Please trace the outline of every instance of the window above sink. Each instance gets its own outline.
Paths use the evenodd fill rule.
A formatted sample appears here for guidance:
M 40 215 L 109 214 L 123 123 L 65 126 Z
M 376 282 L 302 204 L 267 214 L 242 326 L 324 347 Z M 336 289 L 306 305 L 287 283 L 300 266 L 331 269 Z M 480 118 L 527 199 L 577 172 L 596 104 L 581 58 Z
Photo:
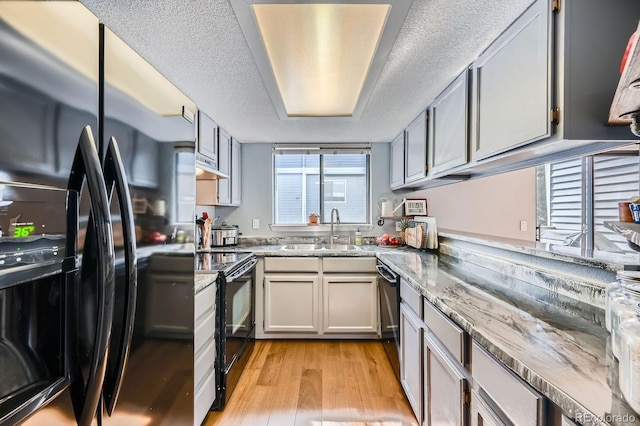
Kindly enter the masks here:
M 370 180 L 370 144 L 352 144 L 345 147 L 329 147 L 322 145 L 306 145 L 278 144 L 273 147 L 273 198 L 274 202 L 273 225 L 293 225 L 306 226 L 309 222 L 309 214 L 318 212 L 320 225 L 330 223 L 330 211 L 335 207 L 340 211 L 341 223 L 348 224 L 366 225 L 371 223 Z

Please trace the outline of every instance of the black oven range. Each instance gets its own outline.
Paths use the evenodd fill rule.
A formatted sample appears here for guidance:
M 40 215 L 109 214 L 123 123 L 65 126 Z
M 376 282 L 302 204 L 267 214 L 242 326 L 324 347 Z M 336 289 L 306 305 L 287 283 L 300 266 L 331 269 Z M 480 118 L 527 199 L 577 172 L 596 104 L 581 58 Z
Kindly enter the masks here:
M 212 409 L 217 410 L 223 409 L 235 387 L 246 364 L 253 350 L 255 339 L 255 266 L 257 262 L 255 255 L 251 253 L 231 251 L 205 252 L 196 254 L 196 273 L 218 272 L 217 285 L 218 291 L 216 297 L 216 381 L 217 385 L 216 396 Z

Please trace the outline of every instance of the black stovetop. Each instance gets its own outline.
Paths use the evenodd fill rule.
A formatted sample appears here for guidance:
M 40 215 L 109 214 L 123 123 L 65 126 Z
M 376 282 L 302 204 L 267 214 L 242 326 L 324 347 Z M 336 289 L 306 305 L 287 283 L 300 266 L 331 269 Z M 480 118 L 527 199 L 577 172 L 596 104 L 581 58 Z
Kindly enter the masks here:
M 210 271 L 212 272 L 216 271 L 221 272 L 229 271 L 239 265 L 253 255 L 249 252 L 212 252 L 210 253 L 197 253 L 195 259 L 196 267 L 196 271 Z

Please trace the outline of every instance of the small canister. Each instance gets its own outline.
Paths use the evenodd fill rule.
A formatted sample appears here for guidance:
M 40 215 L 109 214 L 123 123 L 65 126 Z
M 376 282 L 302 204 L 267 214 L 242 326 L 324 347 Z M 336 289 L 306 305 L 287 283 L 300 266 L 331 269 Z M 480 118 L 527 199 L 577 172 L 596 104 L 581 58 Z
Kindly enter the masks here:
M 640 304 L 637 303 L 634 316 L 620 323 L 618 333 L 620 337 L 619 374 L 619 379 L 620 389 L 624 397 L 632 408 L 640 414 Z
M 631 203 L 629 202 L 620 202 L 618 203 L 619 211 L 619 220 L 622 222 L 634 222 L 633 218 L 630 207 L 629 207 Z

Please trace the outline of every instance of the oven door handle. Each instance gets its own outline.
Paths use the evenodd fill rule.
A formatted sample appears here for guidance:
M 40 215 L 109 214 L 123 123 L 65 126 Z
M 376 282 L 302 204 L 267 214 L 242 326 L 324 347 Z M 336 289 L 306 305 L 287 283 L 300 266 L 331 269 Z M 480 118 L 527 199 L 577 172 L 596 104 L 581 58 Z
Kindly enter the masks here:
M 247 264 L 240 268 L 232 274 L 231 274 L 227 277 L 226 278 L 226 282 L 231 282 L 241 276 L 248 271 L 254 267 L 258 262 L 257 258 L 252 258 L 251 260 L 247 262 Z
M 104 381 L 103 392 L 107 413 L 111 416 L 115 407 L 124 376 L 124 372 L 129 354 L 133 331 L 136 307 L 137 289 L 137 263 L 135 229 L 133 212 L 128 184 L 119 148 L 115 137 L 110 137 L 103 168 L 109 198 L 113 197 L 114 190 L 117 197 L 120 210 L 125 250 L 124 255 L 126 280 L 122 296 L 124 303 L 124 317 L 122 323 L 122 330 L 119 334 L 120 340 L 113 345 L 111 349 L 115 356 L 112 363 L 107 362 L 107 371 Z
M 91 205 L 86 240 L 95 239 L 96 245 L 86 244 L 83 257 L 92 258 L 91 250 L 95 247 L 97 251 L 98 266 L 97 270 L 96 325 L 92 357 L 86 385 L 82 378 L 82 373 L 77 370 L 73 372 L 71 393 L 76 397 L 74 407 L 78 426 L 90 425 L 97 411 L 105 375 L 114 308 L 115 282 L 115 259 L 113 233 L 108 197 L 103 173 L 90 126 L 86 126 L 82 130 L 74 158 L 68 184 L 69 189 L 81 194 L 85 179 L 88 187 Z M 79 322 L 85 318 L 77 318 Z
M 385 266 L 377 264 L 376 268 L 380 276 L 382 276 L 391 286 L 395 287 L 397 282 L 397 276 L 390 271 L 385 267 Z

